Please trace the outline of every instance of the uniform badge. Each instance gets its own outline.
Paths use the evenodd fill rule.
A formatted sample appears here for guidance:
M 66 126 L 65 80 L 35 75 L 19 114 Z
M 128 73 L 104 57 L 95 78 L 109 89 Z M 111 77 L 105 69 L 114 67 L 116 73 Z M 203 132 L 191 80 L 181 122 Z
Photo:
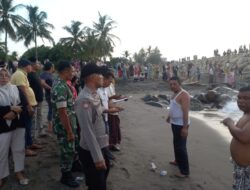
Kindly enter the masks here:
M 88 102 L 84 102 L 82 105 L 84 109 L 90 108 L 89 107 L 89 103 Z

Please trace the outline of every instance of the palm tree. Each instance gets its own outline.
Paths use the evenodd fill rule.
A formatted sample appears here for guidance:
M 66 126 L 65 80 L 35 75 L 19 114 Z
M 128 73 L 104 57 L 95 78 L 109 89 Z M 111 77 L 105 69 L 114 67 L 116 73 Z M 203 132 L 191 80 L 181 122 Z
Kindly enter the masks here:
M 114 21 L 107 15 L 102 16 L 98 11 L 99 17 L 98 23 L 93 22 L 95 23 L 93 24 L 94 30 L 95 34 L 96 33 L 98 41 L 98 45 L 100 57 L 104 57 L 105 60 L 105 56 L 109 56 L 113 50 L 115 44 L 113 40 L 113 39 L 117 39 L 120 40 L 118 37 L 113 34 L 110 33 L 116 26 L 113 25 L 117 23 Z
M 60 38 L 59 44 L 60 43 L 73 50 L 73 54 L 76 56 L 78 54 L 82 52 L 83 48 L 83 41 L 85 37 L 85 33 L 87 29 L 86 27 L 82 28 L 81 27 L 82 23 L 79 21 L 72 21 L 70 26 L 64 26 L 63 29 L 64 29 L 69 33 L 72 35 L 70 37 Z
M 16 38 L 16 35 L 15 28 L 18 28 L 23 25 L 26 21 L 22 16 L 15 14 L 16 10 L 19 8 L 24 7 L 24 5 L 22 4 L 20 4 L 13 6 L 13 0 L 1 0 L 0 3 L 0 32 L 5 32 L 5 42 L 4 40 L 5 46 L 5 59 L 7 59 L 8 48 L 7 43 L 8 45 L 8 36 L 13 40 L 17 39 Z
M 83 52 L 84 52 L 83 56 L 85 57 L 86 61 L 97 61 L 98 59 L 98 40 L 94 32 L 94 31 L 89 28 L 89 29 L 86 30 L 86 34 L 84 43 L 83 44 Z
M 5 50 L 5 42 L 1 42 L 0 40 L 0 51 L 4 52 Z
M 51 32 L 47 29 L 49 28 L 54 29 L 54 26 L 51 24 L 45 21 L 47 18 L 47 13 L 43 11 L 39 12 L 39 8 L 37 6 L 33 6 L 29 5 L 30 6 L 26 6 L 26 7 L 28 11 L 29 22 L 21 26 L 18 30 L 18 40 L 24 40 L 24 44 L 27 48 L 33 40 L 34 44 L 35 42 L 36 56 L 35 54 L 36 59 L 38 59 L 37 42 L 37 38 L 40 37 L 43 42 L 45 38 L 46 39 L 54 44 L 54 40 L 51 35 Z

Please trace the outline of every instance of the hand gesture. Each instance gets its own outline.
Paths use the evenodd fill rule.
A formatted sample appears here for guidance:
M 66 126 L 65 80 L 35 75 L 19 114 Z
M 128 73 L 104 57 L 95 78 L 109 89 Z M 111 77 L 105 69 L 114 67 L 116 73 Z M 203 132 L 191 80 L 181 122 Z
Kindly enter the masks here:
M 225 119 L 221 122 L 226 126 L 229 127 L 229 126 L 233 126 L 234 125 L 234 121 L 230 118 L 229 117 Z
M 21 106 L 11 106 L 11 110 L 17 113 L 18 114 L 22 112 L 22 110 Z
M 6 120 L 12 120 L 16 118 L 16 114 L 13 112 L 11 111 L 9 112 L 2 117 Z
M 30 116 L 33 116 L 34 112 L 34 110 L 32 106 L 28 106 L 27 109 Z
M 183 127 L 181 130 L 181 137 L 187 137 L 188 135 L 188 128 L 187 127 Z
M 170 117 L 168 116 L 166 120 L 167 123 L 170 123 Z
M 96 169 L 99 170 L 106 170 L 107 169 L 105 161 L 103 160 L 104 161 L 96 162 L 95 165 Z
M 67 139 L 69 142 L 73 142 L 75 138 L 73 132 L 71 131 L 72 132 L 68 132 L 67 135 Z

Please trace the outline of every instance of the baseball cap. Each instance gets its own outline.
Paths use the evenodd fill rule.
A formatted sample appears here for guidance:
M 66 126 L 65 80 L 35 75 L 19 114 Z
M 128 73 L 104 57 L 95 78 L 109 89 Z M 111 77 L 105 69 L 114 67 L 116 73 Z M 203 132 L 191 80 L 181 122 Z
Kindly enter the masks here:
M 25 59 L 21 59 L 20 61 L 19 59 L 18 66 L 19 67 L 25 67 L 32 64 L 31 63 L 30 61 Z

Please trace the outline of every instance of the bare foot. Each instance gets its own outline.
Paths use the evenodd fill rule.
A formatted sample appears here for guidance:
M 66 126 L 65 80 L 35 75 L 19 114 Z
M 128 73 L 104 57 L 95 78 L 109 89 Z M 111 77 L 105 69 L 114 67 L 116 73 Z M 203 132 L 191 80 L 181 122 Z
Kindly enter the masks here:
M 177 160 L 172 160 L 174 161 L 170 161 L 169 164 L 177 166 L 178 165 L 176 161 Z
M 178 173 L 174 175 L 176 176 L 174 177 L 181 178 L 185 178 L 189 177 L 189 175 L 185 175 L 180 173 Z

